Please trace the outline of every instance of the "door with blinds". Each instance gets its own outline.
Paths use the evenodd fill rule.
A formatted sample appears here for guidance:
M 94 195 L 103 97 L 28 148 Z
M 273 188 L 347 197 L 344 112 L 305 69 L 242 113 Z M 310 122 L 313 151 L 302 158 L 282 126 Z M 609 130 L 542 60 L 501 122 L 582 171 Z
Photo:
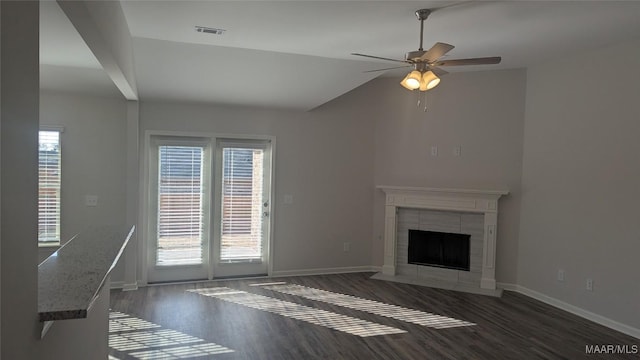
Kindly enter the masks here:
M 149 217 L 147 231 L 148 256 L 147 261 L 147 282 L 156 282 L 197 280 L 238 276 L 266 274 L 268 269 L 269 222 L 270 209 L 271 147 L 269 141 L 255 140 L 223 140 L 211 138 L 152 137 L 149 161 Z
M 148 282 L 157 282 L 204 279 L 208 277 L 210 265 L 209 248 L 209 229 L 210 219 L 208 205 L 211 195 L 209 183 L 211 176 L 210 166 L 211 152 L 210 140 L 205 138 L 181 138 L 159 137 L 153 139 L 149 159 L 150 168 L 149 201 L 149 225 L 147 231 L 148 254 L 147 263 Z
M 215 277 L 225 277 L 268 274 L 268 247 L 270 207 L 271 151 L 269 141 L 243 140 L 221 140 L 216 149 L 216 193 L 219 200 L 216 209 L 215 219 L 218 226 L 215 230 L 213 254 L 214 263 L 213 271 Z

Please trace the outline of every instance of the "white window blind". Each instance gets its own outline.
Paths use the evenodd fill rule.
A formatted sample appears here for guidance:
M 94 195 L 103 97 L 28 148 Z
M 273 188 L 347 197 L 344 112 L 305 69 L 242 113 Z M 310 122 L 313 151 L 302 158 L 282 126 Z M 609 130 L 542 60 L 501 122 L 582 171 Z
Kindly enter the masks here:
M 262 228 L 263 196 L 263 161 L 264 149 L 223 147 L 222 214 L 222 221 L 221 248 L 220 257 L 222 261 L 257 260 L 262 258 L 263 233 Z
M 60 135 L 60 131 L 39 131 L 39 178 L 38 225 L 38 241 L 41 243 L 60 243 L 60 204 L 61 170 Z
M 203 228 L 204 213 L 203 208 L 203 160 L 204 148 L 199 146 L 159 146 L 158 206 L 157 252 L 156 264 L 160 266 L 202 264 Z

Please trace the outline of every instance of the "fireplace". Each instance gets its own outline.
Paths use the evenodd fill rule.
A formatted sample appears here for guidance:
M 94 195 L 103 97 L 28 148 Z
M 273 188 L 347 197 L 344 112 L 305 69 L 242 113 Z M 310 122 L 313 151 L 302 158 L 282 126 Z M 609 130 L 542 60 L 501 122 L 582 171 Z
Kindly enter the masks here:
M 384 233 L 384 260 L 381 273 L 372 276 L 377 279 L 422 285 L 495 296 L 500 296 L 502 290 L 496 288 L 495 272 L 496 238 L 498 211 L 498 199 L 509 191 L 493 190 L 448 189 L 387 186 L 377 186 L 386 194 Z M 445 268 L 436 259 L 409 259 L 409 230 L 416 230 L 445 233 L 470 234 L 468 256 L 468 265 L 457 262 L 450 268 Z M 444 245 L 426 245 L 440 247 Z
M 470 234 L 464 234 L 410 229 L 408 232 L 408 251 L 407 256 L 409 264 L 429 266 L 466 271 L 470 271 Z

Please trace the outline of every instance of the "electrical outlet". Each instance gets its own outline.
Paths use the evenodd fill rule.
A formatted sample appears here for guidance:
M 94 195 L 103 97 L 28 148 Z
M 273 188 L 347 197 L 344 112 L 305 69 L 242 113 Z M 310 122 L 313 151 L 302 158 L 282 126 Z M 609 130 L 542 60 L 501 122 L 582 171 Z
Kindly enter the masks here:
M 586 281 L 586 290 L 591 291 L 593 291 L 593 280 L 591 278 L 587 278 Z
M 85 205 L 91 207 L 96 207 L 98 204 L 98 196 L 96 195 L 86 195 L 85 198 Z
M 348 242 L 344 242 L 343 245 L 343 250 L 344 252 L 348 252 L 350 249 L 350 243 Z
M 563 269 L 559 269 L 557 275 L 557 280 L 560 282 L 564 282 L 565 278 L 565 273 Z
M 434 145 L 435 146 L 431 146 L 431 156 L 434 157 L 438 156 L 438 147 Z
M 455 146 L 453 150 L 453 155 L 456 157 L 460 157 L 461 155 L 461 146 Z

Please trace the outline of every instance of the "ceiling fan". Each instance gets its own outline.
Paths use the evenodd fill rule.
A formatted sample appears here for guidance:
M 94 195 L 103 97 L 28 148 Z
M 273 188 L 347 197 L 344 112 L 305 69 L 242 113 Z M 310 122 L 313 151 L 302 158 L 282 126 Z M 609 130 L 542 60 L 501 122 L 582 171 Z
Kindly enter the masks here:
M 438 85 L 440 81 L 439 77 L 449 73 L 439 67 L 446 66 L 476 65 L 497 64 L 501 62 L 501 57 L 490 57 L 459 59 L 439 59 L 455 47 L 449 44 L 438 42 L 425 52 L 423 49 L 423 44 L 424 22 L 433 11 L 429 9 L 419 9 L 415 13 L 420 23 L 420 45 L 418 50 L 407 52 L 404 60 L 394 59 L 376 56 L 357 53 L 352 53 L 351 55 L 397 62 L 406 63 L 402 66 L 366 71 L 369 72 L 382 71 L 411 66 L 413 68 L 401 82 L 401 85 L 409 90 L 419 90 L 424 92 L 433 88 Z

